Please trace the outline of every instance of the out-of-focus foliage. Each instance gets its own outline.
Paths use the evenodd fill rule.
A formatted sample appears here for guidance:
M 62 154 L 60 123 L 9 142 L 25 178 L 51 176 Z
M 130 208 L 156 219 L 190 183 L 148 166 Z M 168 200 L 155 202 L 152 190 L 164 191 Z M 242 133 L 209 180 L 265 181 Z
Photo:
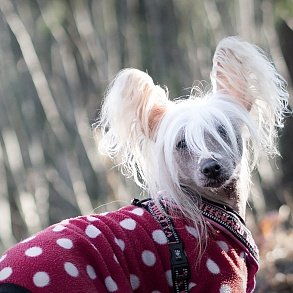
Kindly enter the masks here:
M 262 47 L 271 54 L 279 71 L 285 76 L 291 89 L 293 77 L 293 0 L 200 0 L 196 1 L 182 0 L 21 0 L 0 0 L 0 213 L 1 217 L 0 234 L 0 251 L 48 225 L 68 217 L 92 212 L 103 203 L 120 200 L 114 207 L 121 205 L 139 192 L 132 184 L 120 176 L 112 164 L 99 154 L 97 148 L 99 133 L 95 136 L 91 128 L 96 119 L 106 86 L 117 72 L 124 67 L 135 67 L 149 72 L 156 82 L 169 87 L 171 97 L 186 95 L 195 80 L 205 92 L 210 86 L 201 80 L 208 80 L 213 52 L 218 41 L 228 35 L 238 35 Z M 261 249 L 262 267 L 259 275 L 258 292 L 289 292 L 293 285 L 293 250 L 287 243 L 292 241 L 293 173 L 293 158 L 291 150 L 293 143 L 293 122 L 290 118 L 281 140 L 281 151 L 284 159 L 276 163 L 263 158 L 256 176 L 248 219 L 249 225 L 253 230 Z

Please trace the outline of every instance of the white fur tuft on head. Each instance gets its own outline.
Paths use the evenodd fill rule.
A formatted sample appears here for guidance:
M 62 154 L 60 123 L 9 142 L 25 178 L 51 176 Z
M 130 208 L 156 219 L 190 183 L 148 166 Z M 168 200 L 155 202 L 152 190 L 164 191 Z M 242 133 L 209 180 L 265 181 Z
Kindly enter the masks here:
M 106 95 L 101 113 L 99 124 L 104 135 L 101 144 L 101 151 L 107 154 L 112 158 L 119 156 L 121 161 L 122 170 L 125 175 L 134 176 L 136 183 L 145 181 L 145 173 L 147 169 L 145 165 L 145 154 L 143 151 L 147 145 L 153 142 L 156 128 L 161 118 L 164 114 L 168 101 L 167 92 L 159 86 L 155 85 L 151 77 L 146 73 L 136 69 L 129 68 L 121 71 L 111 83 Z M 138 174 L 141 179 L 142 180 L 138 180 Z
M 261 147 L 270 155 L 278 154 L 275 142 L 277 135 L 277 129 L 283 127 L 283 121 L 284 117 L 288 112 L 287 108 L 288 104 L 288 93 L 286 89 L 286 82 L 280 74 L 276 70 L 274 66 L 261 49 L 236 37 L 229 37 L 222 40 L 218 45 L 215 52 L 213 60 L 213 68 L 211 74 L 211 78 L 214 92 L 222 92 L 230 96 L 244 106 L 252 115 L 256 116 L 258 128 L 256 132 Z

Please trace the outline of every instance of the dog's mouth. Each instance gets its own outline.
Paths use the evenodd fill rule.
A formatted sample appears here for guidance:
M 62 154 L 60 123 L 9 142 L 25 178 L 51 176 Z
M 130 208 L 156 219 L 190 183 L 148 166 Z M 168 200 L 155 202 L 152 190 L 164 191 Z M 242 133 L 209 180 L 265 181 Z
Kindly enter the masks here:
M 237 178 L 235 177 L 232 177 L 228 178 L 224 178 L 220 180 L 208 180 L 210 181 L 206 183 L 204 187 L 207 188 L 211 189 L 213 192 L 214 193 L 220 195 L 221 197 L 223 196 L 231 199 L 235 197 L 235 191 L 237 182 Z
M 210 188 L 218 188 L 225 187 L 226 183 L 230 182 L 229 177 L 223 176 L 215 179 L 211 179 L 211 178 L 205 181 L 204 185 L 203 186 L 203 187 Z

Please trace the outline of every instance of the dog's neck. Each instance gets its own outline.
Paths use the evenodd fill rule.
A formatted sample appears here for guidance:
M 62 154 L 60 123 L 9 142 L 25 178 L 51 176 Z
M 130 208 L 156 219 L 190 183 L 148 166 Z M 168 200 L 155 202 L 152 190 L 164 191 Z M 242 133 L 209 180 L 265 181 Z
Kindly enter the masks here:
M 205 188 L 194 191 L 194 190 L 186 186 L 182 187 L 184 191 L 185 192 L 189 195 L 202 197 L 218 204 L 226 206 L 233 210 L 238 214 L 242 217 L 241 218 L 245 219 L 246 207 L 246 198 L 242 198 L 239 193 L 238 193 L 234 183 L 230 183 L 232 184 L 231 186 L 227 186 L 220 188 L 214 189 L 216 188 Z

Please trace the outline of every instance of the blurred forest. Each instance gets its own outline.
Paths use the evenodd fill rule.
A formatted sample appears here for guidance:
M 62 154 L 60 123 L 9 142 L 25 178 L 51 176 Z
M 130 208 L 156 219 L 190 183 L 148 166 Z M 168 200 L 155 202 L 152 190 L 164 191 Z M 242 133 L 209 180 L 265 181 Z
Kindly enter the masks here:
M 124 179 L 108 160 L 98 153 L 99 132 L 94 133 L 92 127 L 97 117 L 105 89 L 117 72 L 124 67 L 135 67 L 148 72 L 158 84 L 169 86 L 171 97 L 186 95 L 195 81 L 200 81 L 205 89 L 208 85 L 209 76 L 212 56 L 218 40 L 229 35 L 238 35 L 264 48 L 272 57 L 277 68 L 286 79 L 291 93 L 293 81 L 293 0 L 287 0 L 116 0 L 50 0 L 0 0 L 0 227 L 0 254 L 7 247 L 53 223 L 77 215 L 103 211 L 103 204 L 113 202 L 111 209 L 123 205 L 140 192 L 132 183 Z M 293 119 L 289 118 L 282 133 L 280 145 L 282 158 L 273 160 L 262 159 L 255 177 L 247 220 L 261 250 L 261 269 L 258 275 L 256 292 L 293 292 L 293 232 L 292 228 L 293 188 Z

